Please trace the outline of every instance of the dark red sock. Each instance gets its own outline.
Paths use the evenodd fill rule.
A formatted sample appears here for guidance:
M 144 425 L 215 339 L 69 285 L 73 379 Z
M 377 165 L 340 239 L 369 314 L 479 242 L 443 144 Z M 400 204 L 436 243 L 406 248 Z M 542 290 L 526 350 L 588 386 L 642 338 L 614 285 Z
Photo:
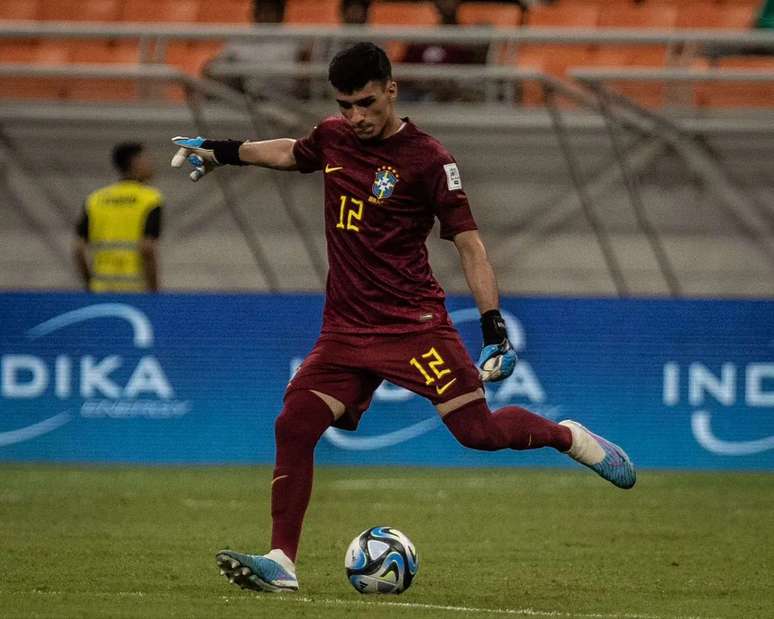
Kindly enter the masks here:
M 493 451 L 508 448 L 519 450 L 532 449 L 549 446 L 563 452 L 569 450 L 572 442 L 572 436 L 569 429 L 520 407 L 513 406 L 505 407 L 493 413 L 489 409 L 484 399 L 467 404 L 446 415 L 443 420 L 452 433 L 462 445 L 475 449 Z
M 299 390 L 287 394 L 282 412 L 275 421 L 276 459 L 271 491 L 272 536 L 271 548 L 281 548 L 291 560 L 295 561 L 305 512 L 311 495 L 314 463 L 314 448 L 324 432 L 333 422 L 333 415 L 327 404 L 312 392 Z

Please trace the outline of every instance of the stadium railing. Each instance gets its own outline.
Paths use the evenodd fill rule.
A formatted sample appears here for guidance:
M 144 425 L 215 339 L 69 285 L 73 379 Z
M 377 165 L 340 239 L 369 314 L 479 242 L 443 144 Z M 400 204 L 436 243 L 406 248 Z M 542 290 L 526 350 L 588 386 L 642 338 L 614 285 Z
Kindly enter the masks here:
M 530 68 L 519 65 L 519 45 L 538 44 L 571 48 L 580 44 L 600 48 L 663 46 L 668 51 L 665 68 L 671 68 L 691 61 L 684 53 L 686 49 L 694 57 L 700 56 L 703 50 L 730 48 L 737 50 L 752 49 L 768 49 L 774 51 L 774 33 L 769 31 L 669 30 L 606 28 L 503 28 L 455 27 L 419 28 L 351 26 L 335 27 L 238 26 L 171 24 L 44 22 L 0 22 L 0 40 L 128 41 L 138 41 L 138 64 L 166 64 L 168 47 L 181 42 L 202 43 L 221 41 L 243 43 L 292 42 L 312 49 L 312 64 L 324 61 L 330 50 L 352 41 L 369 39 L 384 43 L 395 42 L 482 44 L 515 50 L 513 61 L 503 65 L 496 64 L 496 54 L 490 54 L 490 61 L 486 66 L 472 65 L 470 69 L 455 67 L 457 81 L 473 81 L 472 74 L 477 72 L 488 79 L 518 77 L 518 72 L 510 74 L 504 67 Z M 274 76 L 287 69 L 290 75 L 314 73 L 317 69 L 303 68 L 305 63 L 298 63 L 298 67 L 284 65 L 276 68 Z M 435 79 L 435 75 L 444 75 L 443 79 L 450 79 L 446 67 L 430 64 L 431 70 L 421 74 L 421 79 Z M 502 97 L 509 103 L 511 98 L 505 91 L 487 88 L 486 101 Z M 326 89 L 320 87 L 311 90 L 313 96 L 321 97 Z M 412 68 L 401 69 L 398 62 L 396 71 L 420 71 Z M 75 71 L 82 63 L 68 63 Z M 217 71 L 227 71 L 223 65 L 218 64 Z M 631 71 L 633 67 L 621 67 L 621 71 Z M 14 62 L 18 66 L 19 73 L 24 63 Z M 547 72 L 537 65 L 538 72 Z

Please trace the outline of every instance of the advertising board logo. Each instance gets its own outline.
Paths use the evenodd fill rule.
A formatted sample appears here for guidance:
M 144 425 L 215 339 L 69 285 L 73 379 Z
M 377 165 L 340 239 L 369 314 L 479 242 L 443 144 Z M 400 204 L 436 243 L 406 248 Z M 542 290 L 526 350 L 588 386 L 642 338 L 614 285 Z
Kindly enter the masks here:
M 64 410 L 43 420 L 10 430 L 0 432 L 0 446 L 27 441 L 57 429 L 74 419 L 74 408 L 82 418 L 101 418 L 122 419 L 135 418 L 164 419 L 183 416 L 190 411 L 190 402 L 177 400 L 172 386 L 160 362 L 152 353 L 154 334 L 152 325 L 145 314 L 133 306 L 119 303 L 103 303 L 85 307 L 64 313 L 36 325 L 25 333 L 27 342 L 45 342 L 46 354 L 6 353 L 0 357 L 0 395 L 6 407 L 14 402 L 40 402 L 42 408 L 51 409 L 51 403 L 67 406 Z M 78 350 L 64 350 L 57 346 L 56 333 L 62 329 L 88 321 L 106 318 L 121 319 L 131 326 L 131 346 L 121 346 L 122 355 L 108 350 L 103 355 L 79 354 Z M 105 340 L 112 346 L 118 346 L 115 336 Z M 140 352 L 140 359 L 135 359 L 134 349 Z
M 519 360 L 513 373 L 510 377 L 499 383 L 487 384 L 487 401 L 494 407 L 504 406 L 517 400 L 529 402 L 532 409 L 538 411 L 545 416 L 553 418 L 559 415 L 559 408 L 545 406 L 546 396 L 542 384 L 529 363 L 524 360 Z M 366 451 L 381 449 L 404 443 L 434 430 L 443 424 L 439 414 L 428 405 L 429 417 L 394 431 L 373 435 L 365 436 L 330 427 L 323 436 L 326 441 L 343 450 Z M 401 387 L 383 382 L 374 394 L 373 402 L 407 402 L 412 399 L 421 400 L 419 396 Z M 501 310 L 513 348 L 517 353 L 526 347 L 525 333 L 520 321 L 511 313 Z M 478 309 L 474 307 L 450 312 L 450 318 L 456 326 L 469 322 L 479 323 L 480 315 Z M 291 361 L 291 376 L 295 371 L 303 359 L 297 358 Z
M 717 373 L 703 363 L 694 362 L 681 367 L 677 362 L 667 362 L 663 368 L 663 403 L 669 407 L 676 407 L 686 400 L 692 412 L 690 422 L 693 435 L 698 444 L 711 453 L 724 456 L 738 456 L 758 454 L 774 448 L 774 436 L 749 438 L 742 440 L 718 436 L 713 426 L 713 417 L 717 417 L 719 409 L 728 411 L 740 404 L 751 410 L 774 407 L 774 390 L 766 389 L 767 384 L 774 384 L 774 363 L 757 363 L 739 364 L 727 362 L 721 364 Z

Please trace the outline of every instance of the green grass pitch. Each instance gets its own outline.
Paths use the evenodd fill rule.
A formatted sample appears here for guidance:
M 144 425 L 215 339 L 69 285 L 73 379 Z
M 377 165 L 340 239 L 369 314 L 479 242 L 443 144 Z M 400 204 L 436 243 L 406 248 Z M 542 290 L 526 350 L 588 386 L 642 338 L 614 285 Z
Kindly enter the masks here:
M 344 468 L 319 468 L 297 567 L 302 591 L 295 595 L 261 595 L 236 589 L 219 576 L 213 554 L 222 547 L 265 552 L 270 522 L 267 505 L 271 468 L 129 468 L 2 465 L 0 469 L 0 614 L 4 617 L 319 617 L 420 618 L 522 616 L 650 619 L 684 617 L 773 617 L 774 609 L 774 474 L 642 472 L 633 491 L 619 491 L 585 470 Z M 361 596 L 350 587 L 344 575 L 343 556 L 349 541 L 364 528 L 380 524 L 395 526 L 411 537 L 420 552 L 420 571 L 411 589 L 400 596 Z

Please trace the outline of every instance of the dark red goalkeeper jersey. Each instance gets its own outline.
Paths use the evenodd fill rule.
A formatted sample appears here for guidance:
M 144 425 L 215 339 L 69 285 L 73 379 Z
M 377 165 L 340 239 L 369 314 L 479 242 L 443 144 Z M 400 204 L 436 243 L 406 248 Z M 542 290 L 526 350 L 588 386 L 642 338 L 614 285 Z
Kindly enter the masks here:
M 437 216 L 442 238 L 451 240 L 456 234 L 476 228 L 455 160 L 437 140 L 420 130 L 406 118 L 402 130 L 384 140 L 371 142 L 360 141 L 342 117 L 323 120 L 307 137 L 296 141 L 293 151 L 299 171 L 307 173 L 323 169 L 325 189 L 325 224 L 329 265 L 322 333 L 390 334 L 421 331 L 449 322 L 444 303 L 445 296 L 430 267 L 425 243 Z

